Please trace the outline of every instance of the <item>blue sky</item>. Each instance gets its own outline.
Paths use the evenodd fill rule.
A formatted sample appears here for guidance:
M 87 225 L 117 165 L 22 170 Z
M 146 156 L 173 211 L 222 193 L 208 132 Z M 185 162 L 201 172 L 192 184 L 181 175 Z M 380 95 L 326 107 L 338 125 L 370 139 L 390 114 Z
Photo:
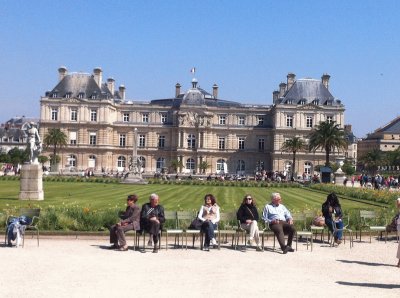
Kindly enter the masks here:
M 305 1 L 236 1 L 232 0 L 172 1 L 77 1 L 42 1 L 0 0 L 0 123 L 14 116 L 39 116 L 39 101 L 46 91 L 54 87 L 58 79 L 57 67 L 64 65 L 72 72 L 80 71 L 92 73 L 93 68 L 100 66 L 103 70 L 103 78 L 114 77 L 117 85 L 124 84 L 127 89 L 127 99 L 148 100 L 173 96 L 175 85 L 178 81 L 185 90 L 189 88 L 191 79 L 190 68 L 196 67 L 196 76 L 202 88 L 211 91 L 214 83 L 219 84 L 219 98 L 245 103 L 272 104 L 272 91 L 277 89 L 280 82 L 285 81 L 288 72 L 294 72 L 297 78 L 311 77 L 319 80 L 323 73 L 331 74 L 330 89 L 333 95 L 342 100 L 346 107 L 345 122 L 352 125 L 356 136 L 362 137 L 397 117 L 400 91 L 399 73 L 400 67 L 400 36 L 397 31 L 400 20 L 400 1 Z

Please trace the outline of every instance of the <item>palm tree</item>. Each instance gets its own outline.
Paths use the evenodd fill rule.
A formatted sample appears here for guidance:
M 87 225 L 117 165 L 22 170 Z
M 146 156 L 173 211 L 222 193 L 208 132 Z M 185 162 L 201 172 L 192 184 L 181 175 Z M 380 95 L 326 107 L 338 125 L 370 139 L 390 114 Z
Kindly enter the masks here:
M 170 169 L 171 167 L 172 171 L 177 173 L 179 168 L 180 173 L 184 167 L 182 160 L 174 159 L 175 160 L 171 160 L 170 165 Z
M 53 165 L 57 163 L 57 149 L 63 147 L 67 145 L 67 137 L 65 133 L 63 132 L 58 128 L 52 128 L 54 129 L 49 129 L 47 133 L 44 137 L 44 143 L 46 147 L 47 148 L 51 146 L 53 147 L 53 154 L 51 160 L 51 164 L 54 164 Z
M 309 151 L 315 151 L 319 149 L 325 150 L 326 158 L 325 165 L 329 167 L 329 157 L 331 153 L 335 151 L 335 149 L 346 149 L 348 145 L 345 135 L 344 130 L 340 128 L 338 124 L 333 121 L 329 122 L 325 121 L 319 123 L 309 136 Z
M 207 161 L 203 161 L 199 164 L 199 169 L 202 171 L 200 172 L 204 174 L 205 172 L 210 166 Z
M 284 141 L 282 145 L 281 150 L 285 152 L 290 152 L 293 154 L 292 167 L 292 180 L 295 176 L 295 170 L 296 154 L 297 152 L 305 149 L 306 147 L 306 142 L 302 139 L 299 137 L 294 137 Z

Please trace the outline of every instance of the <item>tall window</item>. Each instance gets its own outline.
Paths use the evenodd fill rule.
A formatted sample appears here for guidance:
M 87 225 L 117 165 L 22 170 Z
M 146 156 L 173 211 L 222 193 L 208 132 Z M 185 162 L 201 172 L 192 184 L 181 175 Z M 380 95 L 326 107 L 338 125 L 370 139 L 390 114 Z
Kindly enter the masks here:
M 161 113 L 161 123 L 163 124 L 167 122 L 167 113 Z
M 117 160 L 117 167 L 120 168 L 125 168 L 126 164 L 126 158 L 123 156 L 119 156 Z
M 77 116 L 78 112 L 77 109 L 71 109 L 70 114 L 70 121 L 77 121 Z
M 69 134 L 70 145 L 76 145 L 77 143 L 77 132 L 75 131 L 70 131 Z
M 263 138 L 259 138 L 258 141 L 258 147 L 259 151 L 264 151 L 265 149 L 265 139 Z
M 92 145 L 96 145 L 96 133 L 94 132 L 90 132 L 89 137 L 89 144 Z
M 224 159 L 219 159 L 218 161 L 217 159 L 216 168 L 218 173 L 226 173 L 227 171 L 227 167 Z
M 222 150 L 225 149 L 225 138 L 223 137 L 219 137 L 218 142 L 218 149 Z
M 123 122 L 129 122 L 130 120 L 130 114 L 128 113 L 123 113 Z
M 157 159 L 156 165 L 156 169 L 157 171 L 161 171 L 165 166 L 165 159 L 162 157 L 161 157 Z
M 90 112 L 90 121 L 95 122 L 97 121 L 97 110 L 95 109 L 91 109 Z
M 286 118 L 286 127 L 293 127 L 293 116 L 291 115 L 287 115 Z
M 139 142 L 138 147 L 145 147 L 145 135 L 139 135 Z
M 188 148 L 193 149 L 195 148 L 196 144 L 196 138 L 194 134 L 189 134 L 187 140 Z
M 72 155 L 68 156 L 67 161 L 68 161 L 68 165 L 71 167 L 76 167 L 77 161 L 77 159 L 75 155 L 71 154 Z
M 239 116 L 238 119 L 238 125 L 242 126 L 245 125 L 245 116 Z
M 263 126 L 264 124 L 264 117 L 262 116 L 258 116 L 257 118 L 257 122 L 258 126 Z
M 237 167 L 237 171 L 240 172 L 244 172 L 245 170 L 245 162 L 242 160 L 238 160 Z
M 305 162 L 304 165 L 304 173 L 307 175 L 311 175 L 312 166 L 311 162 Z
M 142 156 L 140 156 L 139 159 L 140 164 L 143 169 L 146 167 L 146 159 Z
M 120 134 L 119 137 L 119 146 L 121 147 L 125 147 L 126 145 L 126 134 Z
M 158 141 L 158 147 L 160 148 L 164 148 L 165 146 L 165 136 L 159 136 Z
M 226 115 L 219 115 L 219 124 L 221 125 L 225 125 L 226 123 Z
M 243 137 L 239 137 L 238 140 L 238 149 L 240 150 L 244 150 L 245 148 L 245 138 Z
M 333 116 L 326 116 L 326 121 L 329 123 L 333 122 Z
M 313 126 L 313 117 L 311 116 L 307 116 L 306 119 L 306 127 L 308 128 L 312 128 Z
M 149 114 L 147 113 L 143 113 L 142 116 L 142 122 L 144 123 L 148 123 L 149 121 Z
M 94 155 L 89 155 L 88 162 L 88 167 L 91 168 L 95 168 L 96 164 L 96 156 Z
M 258 160 L 256 164 L 256 171 L 261 171 L 265 169 L 264 166 L 264 162 L 260 160 Z
M 193 170 L 195 170 L 195 163 L 194 159 L 190 158 L 188 158 L 186 162 L 186 169 Z
M 51 120 L 57 121 L 58 119 L 58 108 L 52 108 L 51 111 Z

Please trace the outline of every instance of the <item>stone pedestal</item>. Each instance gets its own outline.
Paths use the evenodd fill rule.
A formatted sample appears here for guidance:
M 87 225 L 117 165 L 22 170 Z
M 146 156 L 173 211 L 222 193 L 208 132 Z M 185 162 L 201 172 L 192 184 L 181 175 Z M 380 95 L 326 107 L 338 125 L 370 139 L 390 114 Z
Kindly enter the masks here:
M 340 167 L 334 174 L 335 176 L 335 184 L 338 185 L 343 185 L 343 183 L 346 178 L 345 174 L 341 169 Z
M 127 177 L 121 181 L 121 183 L 130 184 L 148 184 L 148 182 L 144 179 L 142 178 L 140 174 L 129 173 Z
M 41 164 L 23 164 L 21 171 L 19 200 L 44 200 L 43 185 L 42 178 L 43 174 Z

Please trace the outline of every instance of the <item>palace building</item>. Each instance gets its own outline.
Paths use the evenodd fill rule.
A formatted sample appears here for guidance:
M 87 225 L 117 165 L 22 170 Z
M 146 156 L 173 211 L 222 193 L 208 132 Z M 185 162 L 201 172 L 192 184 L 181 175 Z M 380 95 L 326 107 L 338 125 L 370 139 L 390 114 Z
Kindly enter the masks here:
M 188 90 L 181 90 L 181 86 L 178 82 L 169 98 L 149 100 L 145 102 L 127 99 L 125 86 L 121 85 L 116 89 L 114 78 L 108 78 L 104 83 L 102 68 L 95 68 L 92 73 L 69 73 L 65 67 L 59 68 L 59 81 L 55 87 L 41 98 L 40 134 L 42 139 L 50 128 L 59 128 L 68 136 L 68 146 L 60 150 L 61 167 L 73 170 L 82 170 L 90 168 L 96 171 L 127 171 L 134 143 L 134 130 L 137 129 L 137 150 L 143 173 L 151 174 L 171 169 L 172 164 L 180 164 L 179 172 L 185 173 L 253 175 L 257 170 L 291 172 L 292 154 L 281 151 L 282 144 L 286 139 L 296 136 L 302 137 L 306 140 L 313 127 L 322 121 L 334 121 L 344 128 L 344 105 L 329 92 L 329 75 L 324 74 L 320 80 L 307 78 L 298 80 L 293 73 L 288 73 L 286 83 L 279 84 L 279 90 L 273 92 L 272 103 L 263 105 L 254 105 L 220 99 L 218 93 L 220 87 L 215 84 L 207 91 L 199 87 L 197 80 L 193 79 Z M 312 175 L 315 166 L 324 164 L 326 154 L 322 151 L 312 152 L 297 152 L 296 167 L 298 175 Z M 344 152 L 339 152 L 335 157 L 344 157 Z M 46 154 L 51 154 L 50 148 Z

